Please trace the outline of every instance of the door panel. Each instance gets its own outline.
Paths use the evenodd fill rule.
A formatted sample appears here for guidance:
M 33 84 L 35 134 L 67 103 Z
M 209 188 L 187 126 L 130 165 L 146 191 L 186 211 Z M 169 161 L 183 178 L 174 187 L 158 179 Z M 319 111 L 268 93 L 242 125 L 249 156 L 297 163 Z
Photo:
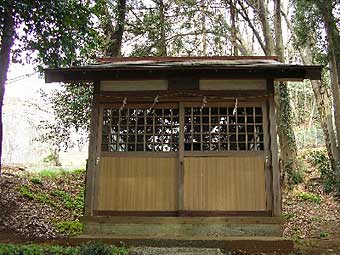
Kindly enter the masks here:
M 263 155 L 253 157 L 185 157 L 184 162 L 184 210 L 195 211 L 255 211 L 266 210 L 265 176 Z
M 167 158 L 155 157 L 102 157 L 97 175 L 97 190 L 95 210 L 100 211 L 176 211 L 178 202 L 177 197 L 177 158 L 165 157 Z

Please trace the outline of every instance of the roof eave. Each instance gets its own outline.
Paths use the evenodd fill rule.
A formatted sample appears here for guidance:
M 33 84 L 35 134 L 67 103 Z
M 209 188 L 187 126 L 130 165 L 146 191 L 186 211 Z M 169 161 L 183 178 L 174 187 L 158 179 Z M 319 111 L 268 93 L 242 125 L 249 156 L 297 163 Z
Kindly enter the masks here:
M 165 68 L 135 67 L 106 68 L 98 66 L 94 68 L 92 67 L 51 68 L 45 69 L 45 79 L 46 83 L 55 82 L 69 82 L 84 81 L 107 80 L 129 80 L 146 79 L 169 78 L 173 77 L 174 74 L 178 75 L 187 76 L 193 75 L 197 78 L 216 78 L 233 79 L 237 78 L 252 79 L 270 79 L 283 81 L 300 80 L 304 79 L 317 80 L 321 80 L 321 66 L 313 65 L 315 66 L 264 66 L 258 67 L 236 66 L 217 66 L 183 67 L 177 68 L 171 67 Z

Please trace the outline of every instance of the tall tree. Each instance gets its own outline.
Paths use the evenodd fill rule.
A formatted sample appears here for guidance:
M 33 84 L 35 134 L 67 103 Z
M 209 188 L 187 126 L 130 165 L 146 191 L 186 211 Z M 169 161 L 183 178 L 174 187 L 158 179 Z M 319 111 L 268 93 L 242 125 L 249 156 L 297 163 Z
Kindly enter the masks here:
M 296 171 L 296 163 L 297 151 L 294 131 L 292 125 L 292 119 L 288 88 L 285 83 L 280 82 L 275 84 L 275 98 L 277 110 L 278 124 L 278 131 L 280 150 L 280 156 L 282 164 L 281 176 L 285 176 L 287 172 L 289 177 L 291 172 Z M 282 30 L 281 9 L 281 0 L 274 0 L 274 32 L 271 28 L 270 17 L 266 0 L 259 0 L 257 1 L 249 0 L 248 3 L 251 8 L 253 8 L 260 21 L 264 42 L 260 43 L 264 51 L 265 55 L 277 55 L 280 61 L 284 63 L 285 61 Z M 241 5 L 241 10 L 245 10 L 245 7 Z M 243 11 L 243 15 L 247 17 L 247 13 Z M 259 33 L 254 31 L 255 28 L 251 25 L 254 33 Z M 261 42 L 261 38 L 257 36 L 258 41 Z M 247 19 L 250 21 L 249 16 Z
M 2 6 L 1 12 L 3 15 L 0 21 L 1 31 L 0 66 L 0 177 L 1 175 L 1 160 L 2 152 L 3 130 L 3 120 L 2 122 L 3 112 L 2 114 L 4 96 L 5 90 L 5 83 L 7 79 L 7 75 L 9 67 L 10 59 L 10 51 L 12 47 L 14 40 L 15 32 L 15 28 L 13 8 L 13 1 L 4 2 L 4 6 Z
M 282 181 L 284 184 L 286 179 L 290 184 L 291 180 L 288 178 L 291 177 L 293 172 L 297 170 L 296 160 L 297 156 L 297 150 L 294 132 L 292 125 L 292 115 L 289 92 L 288 90 L 287 83 L 283 82 L 278 82 L 275 89 L 277 93 L 276 94 L 276 102 L 278 122 L 278 131 L 281 153 L 281 157 L 283 165 L 282 177 Z M 282 28 L 281 5 L 281 0 L 274 0 L 274 20 L 275 42 L 275 48 L 276 54 L 281 62 L 284 63 L 285 59 L 283 37 Z
M 52 108 L 52 113 L 56 118 L 53 120 L 42 120 L 39 127 L 41 131 L 39 139 L 41 141 L 50 143 L 58 153 L 62 149 L 67 149 L 86 142 L 88 137 L 91 106 L 92 102 L 93 83 L 67 83 L 61 85 L 61 89 L 56 90 L 48 94 L 42 92 L 42 96 L 47 104 L 50 104 Z M 93 38 L 96 39 L 96 53 L 101 56 L 110 57 L 120 57 L 122 54 L 122 46 L 125 27 L 128 4 L 126 0 L 119 0 L 115 1 L 107 0 L 97 0 L 91 10 L 99 22 L 94 28 L 102 36 Z M 93 59 L 85 59 L 83 63 L 87 64 L 94 60 Z M 77 141 L 71 138 L 75 132 L 77 135 Z
M 0 34 L 1 38 L 0 53 L 0 149 L 2 142 L 2 109 L 5 87 L 11 55 L 14 61 L 23 61 L 25 55 L 30 62 L 38 65 L 59 66 L 73 65 L 80 61 L 77 58 L 79 52 L 84 53 L 84 49 L 90 49 L 94 47 L 92 38 L 93 32 L 89 27 L 91 14 L 87 3 L 80 0 L 68 1 L 64 0 L 58 1 L 51 1 L 39 0 L 35 1 L 25 0 L 18 1 L 8 0 L 0 2 Z M 33 52 L 38 57 L 33 57 Z M 1 161 L 0 163 L 0 173 L 1 171 Z
M 100 42 L 101 50 L 100 54 L 105 56 L 112 57 L 116 57 L 121 56 L 121 52 L 124 32 L 125 28 L 126 15 L 127 9 L 127 0 L 118 0 L 114 2 L 107 0 L 100 0 L 95 2 L 94 11 L 95 16 L 99 19 L 99 29 L 102 35 L 101 44 Z
M 340 136 L 340 106 L 339 83 L 339 69 L 340 47 L 339 43 L 340 37 L 340 32 L 336 22 L 339 18 L 334 17 L 336 8 L 340 8 L 340 2 L 331 0 L 330 1 L 314 0 L 294 0 L 294 29 L 296 45 L 304 50 L 300 51 L 303 61 L 308 64 L 324 64 L 329 63 L 329 69 L 325 71 L 323 82 L 312 82 L 312 85 L 318 105 L 320 115 L 323 121 L 322 125 L 324 130 L 325 140 L 328 152 L 332 165 L 333 170 L 340 184 L 340 150 L 339 146 Z M 330 77 L 329 81 L 330 85 L 331 97 L 328 93 L 327 82 L 327 77 Z

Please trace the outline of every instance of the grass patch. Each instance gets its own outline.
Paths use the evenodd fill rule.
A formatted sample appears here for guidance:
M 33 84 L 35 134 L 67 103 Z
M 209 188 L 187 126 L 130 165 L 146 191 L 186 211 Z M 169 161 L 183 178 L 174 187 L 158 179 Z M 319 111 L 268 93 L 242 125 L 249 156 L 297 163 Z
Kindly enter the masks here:
M 22 186 L 21 188 L 20 186 L 19 192 L 21 195 L 27 198 L 32 200 L 34 199 L 34 195 L 30 189 L 30 188 L 26 186 Z
M 68 193 L 62 190 L 57 190 L 50 193 L 54 196 L 57 197 L 62 200 L 61 201 L 64 207 L 68 209 L 77 209 L 82 210 L 84 205 L 84 193 L 82 189 L 75 197 L 72 196 Z
M 56 223 L 55 226 L 57 230 L 59 233 L 68 235 L 72 236 L 81 234 L 83 230 L 83 224 L 77 220 L 73 221 L 64 221 Z
M 24 185 L 25 186 L 20 187 L 19 192 L 22 196 L 31 200 L 34 200 L 41 203 L 44 203 L 57 208 L 58 206 L 58 204 L 51 199 L 50 198 L 48 195 L 41 193 L 34 193 L 28 186 Z
M 45 178 L 54 179 L 59 178 L 65 176 L 71 175 L 78 176 L 84 176 L 85 174 L 85 169 L 81 168 L 76 168 L 78 169 L 72 169 L 68 170 L 62 169 L 44 169 L 33 173 L 36 177 L 34 178 L 38 179 Z
M 319 195 L 307 192 L 298 192 L 296 196 L 301 199 L 307 201 L 312 202 L 317 204 L 321 204 L 322 200 L 321 196 Z
M 66 174 L 66 171 L 63 169 L 44 169 L 42 170 L 41 170 L 36 173 L 38 177 L 43 178 L 48 178 L 53 179 L 57 178 Z

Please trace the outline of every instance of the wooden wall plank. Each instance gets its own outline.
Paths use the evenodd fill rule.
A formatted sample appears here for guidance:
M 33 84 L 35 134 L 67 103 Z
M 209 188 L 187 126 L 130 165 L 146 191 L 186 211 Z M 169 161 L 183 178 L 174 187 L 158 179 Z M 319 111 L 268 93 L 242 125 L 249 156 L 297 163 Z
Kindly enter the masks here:
M 202 79 L 200 80 L 199 81 L 199 88 L 202 90 L 266 90 L 266 80 L 264 79 L 251 80 L 233 79 L 234 80 L 228 79 Z
M 111 80 L 107 81 L 101 81 L 101 91 L 118 91 L 116 92 L 123 91 L 147 91 L 151 90 L 155 91 L 162 90 L 167 90 L 168 88 L 168 80 L 135 80 L 131 81 L 127 80 Z
M 252 157 L 227 157 L 229 158 L 217 157 L 202 158 L 196 157 L 184 157 L 184 210 L 203 211 L 211 210 L 214 211 L 249 211 L 266 210 L 265 172 L 264 169 L 264 160 L 263 156 L 256 156 Z
M 177 184 L 177 176 L 178 158 L 162 158 L 122 157 L 102 157 L 100 163 L 100 168 L 97 177 L 97 202 L 95 208 L 98 211 L 102 210 L 125 211 L 174 211 L 178 210 Z

